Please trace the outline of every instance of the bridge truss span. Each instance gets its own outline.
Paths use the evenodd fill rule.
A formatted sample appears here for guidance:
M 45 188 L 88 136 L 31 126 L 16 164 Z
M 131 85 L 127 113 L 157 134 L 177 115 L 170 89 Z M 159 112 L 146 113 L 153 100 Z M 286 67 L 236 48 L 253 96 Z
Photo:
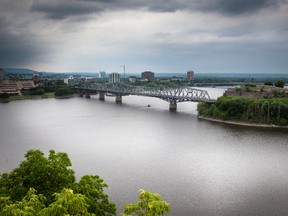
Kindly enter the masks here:
M 199 101 L 213 102 L 214 100 L 210 98 L 209 93 L 205 90 L 197 89 L 189 87 L 169 88 L 165 89 L 161 88 L 142 87 L 136 87 L 128 85 L 121 83 L 109 83 L 109 84 L 89 86 L 90 87 L 79 87 L 74 89 L 78 91 L 86 94 L 95 93 L 99 94 L 99 99 L 104 101 L 104 95 L 107 94 L 114 95 L 116 98 L 116 102 L 122 102 L 122 96 L 133 95 L 151 97 L 157 98 L 161 99 L 170 103 L 170 110 L 177 110 L 177 103 L 182 102 L 201 102 Z
M 141 92 L 137 93 L 135 93 L 135 95 L 151 97 L 155 97 L 166 101 L 175 104 L 181 102 L 185 102 L 189 101 L 191 102 L 208 101 L 212 101 L 207 91 L 193 88 L 186 87 L 188 88 L 177 88 L 173 89 L 157 90 L 153 89 L 149 90 L 145 90 Z

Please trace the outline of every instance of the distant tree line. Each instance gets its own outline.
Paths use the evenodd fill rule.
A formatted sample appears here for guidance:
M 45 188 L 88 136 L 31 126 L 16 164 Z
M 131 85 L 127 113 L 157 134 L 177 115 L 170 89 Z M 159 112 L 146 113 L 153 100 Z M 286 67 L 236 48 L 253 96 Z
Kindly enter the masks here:
M 10 97 L 8 93 L 0 93 L 0 99 L 8 99 Z
M 260 123 L 271 124 L 284 126 L 288 126 L 288 98 L 255 99 L 251 98 L 243 97 L 227 97 L 223 96 L 219 97 L 215 103 L 202 102 L 198 103 L 198 114 L 202 116 L 225 120 L 244 121 L 242 122 Z
M 285 81 L 283 80 L 277 80 L 274 85 L 276 86 L 274 87 L 284 88 L 285 84 Z M 263 85 L 268 85 L 273 86 L 273 83 L 271 81 L 267 81 L 263 83 L 265 84 Z
M 27 90 L 22 90 L 22 94 L 25 95 L 43 95 L 46 93 L 54 93 L 56 97 L 57 96 L 63 96 L 70 95 L 74 93 L 70 86 L 63 82 L 65 81 L 62 80 L 57 80 L 53 81 L 45 81 L 40 85 L 37 87 Z

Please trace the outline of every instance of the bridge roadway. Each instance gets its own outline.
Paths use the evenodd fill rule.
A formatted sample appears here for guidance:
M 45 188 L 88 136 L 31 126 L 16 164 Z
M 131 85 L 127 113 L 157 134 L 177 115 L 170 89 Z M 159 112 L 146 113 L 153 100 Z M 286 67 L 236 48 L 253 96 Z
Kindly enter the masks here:
M 213 103 L 215 100 L 211 99 L 207 91 L 193 88 L 189 87 L 184 87 L 164 89 L 154 88 L 140 87 L 136 87 L 128 85 L 121 83 L 110 83 L 108 84 L 96 85 L 92 85 L 88 87 L 77 87 L 73 88 L 82 96 L 84 95 L 88 98 L 90 98 L 91 93 L 99 94 L 99 100 L 105 100 L 105 95 L 109 94 L 110 95 L 115 96 L 117 104 L 122 102 L 122 96 L 133 95 L 151 97 L 158 98 L 163 100 L 169 102 L 169 110 L 177 110 L 177 103 L 182 102 L 197 102 L 204 101 Z

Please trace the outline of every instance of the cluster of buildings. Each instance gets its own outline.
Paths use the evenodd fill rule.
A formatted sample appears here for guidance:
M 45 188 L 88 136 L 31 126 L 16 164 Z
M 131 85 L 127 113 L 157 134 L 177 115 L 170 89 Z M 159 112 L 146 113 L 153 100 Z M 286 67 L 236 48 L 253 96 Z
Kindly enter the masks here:
M 151 81 L 155 80 L 155 77 L 154 72 L 149 71 L 145 71 L 141 73 L 141 77 L 140 79 L 135 76 L 129 76 L 128 80 L 129 82 L 144 81 Z M 175 81 L 182 81 L 186 80 L 189 81 L 193 81 L 194 79 L 194 71 L 190 70 L 188 72 L 187 70 L 187 75 L 186 79 L 183 77 L 175 77 L 175 76 L 170 79 L 170 80 Z M 109 83 L 121 82 L 121 75 L 118 73 L 114 72 L 114 73 L 109 74 Z M 100 75 L 99 76 L 100 78 Z
M 42 72 L 44 73 L 32 73 L 22 74 L 18 73 L 5 75 L 5 70 L 0 68 L 0 93 L 7 93 L 12 95 L 17 94 L 21 94 L 21 89 L 28 89 L 36 87 L 35 83 L 40 83 L 43 81 L 60 80 L 64 80 L 64 84 L 65 83 L 72 86 L 81 83 L 85 84 L 94 82 L 98 79 L 108 79 L 109 83 L 114 83 L 121 82 L 121 77 L 120 73 L 115 72 L 108 74 L 104 71 L 100 71 L 97 76 L 91 77 L 79 73 L 79 74 L 48 73 Z M 155 81 L 155 76 L 154 72 L 149 71 L 145 71 L 141 73 L 141 78 L 134 76 L 129 76 L 128 81 L 131 82 L 141 81 L 145 82 L 150 81 Z M 194 72 L 191 70 L 187 72 L 187 77 L 173 77 L 168 80 L 175 81 L 183 81 L 185 80 L 190 81 L 194 80 Z
M 2 94 L 6 93 L 10 95 L 19 95 L 21 94 L 21 90 L 27 90 L 33 88 L 37 87 L 36 86 L 34 82 L 33 76 L 29 77 L 29 79 L 23 79 L 23 77 L 22 75 L 20 80 L 18 75 L 17 77 L 16 75 L 11 77 L 6 76 L 5 73 L 4 69 L 0 68 L 0 94 Z
M 141 73 L 141 79 L 139 79 L 135 76 L 129 76 L 128 81 L 131 82 L 135 82 L 139 80 L 142 81 L 153 81 L 154 79 L 154 73 L 150 71 L 146 71 Z M 109 75 L 109 83 L 112 83 L 121 82 L 121 75 L 119 73 L 115 72 L 114 72 L 110 74 Z M 100 75 L 99 76 L 100 78 Z
M 21 90 L 25 90 L 33 88 L 37 87 L 36 86 L 33 80 L 24 80 L 20 81 L 10 80 L 0 80 L 0 94 L 6 93 L 10 95 L 19 95 L 21 94 Z

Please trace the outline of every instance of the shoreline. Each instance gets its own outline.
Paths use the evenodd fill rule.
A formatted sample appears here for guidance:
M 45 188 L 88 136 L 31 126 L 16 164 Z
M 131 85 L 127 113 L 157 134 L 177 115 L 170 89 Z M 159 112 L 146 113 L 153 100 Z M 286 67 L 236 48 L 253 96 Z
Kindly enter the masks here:
M 51 98 L 58 99 L 67 99 L 75 97 L 75 95 L 58 96 L 52 95 L 47 95 L 45 96 L 27 96 L 16 98 L 0 99 L 0 103 L 6 103 L 15 101 L 26 100 L 34 100 L 51 99 Z
M 228 124 L 233 125 L 243 126 L 248 127 L 265 128 L 275 128 L 284 129 L 288 129 L 288 126 L 283 126 L 273 125 L 252 123 L 241 122 L 233 121 L 229 121 L 218 119 L 211 118 L 205 117 L 198 115 L 197 118 L 203 120 L 205 120 L 213 122 Z

